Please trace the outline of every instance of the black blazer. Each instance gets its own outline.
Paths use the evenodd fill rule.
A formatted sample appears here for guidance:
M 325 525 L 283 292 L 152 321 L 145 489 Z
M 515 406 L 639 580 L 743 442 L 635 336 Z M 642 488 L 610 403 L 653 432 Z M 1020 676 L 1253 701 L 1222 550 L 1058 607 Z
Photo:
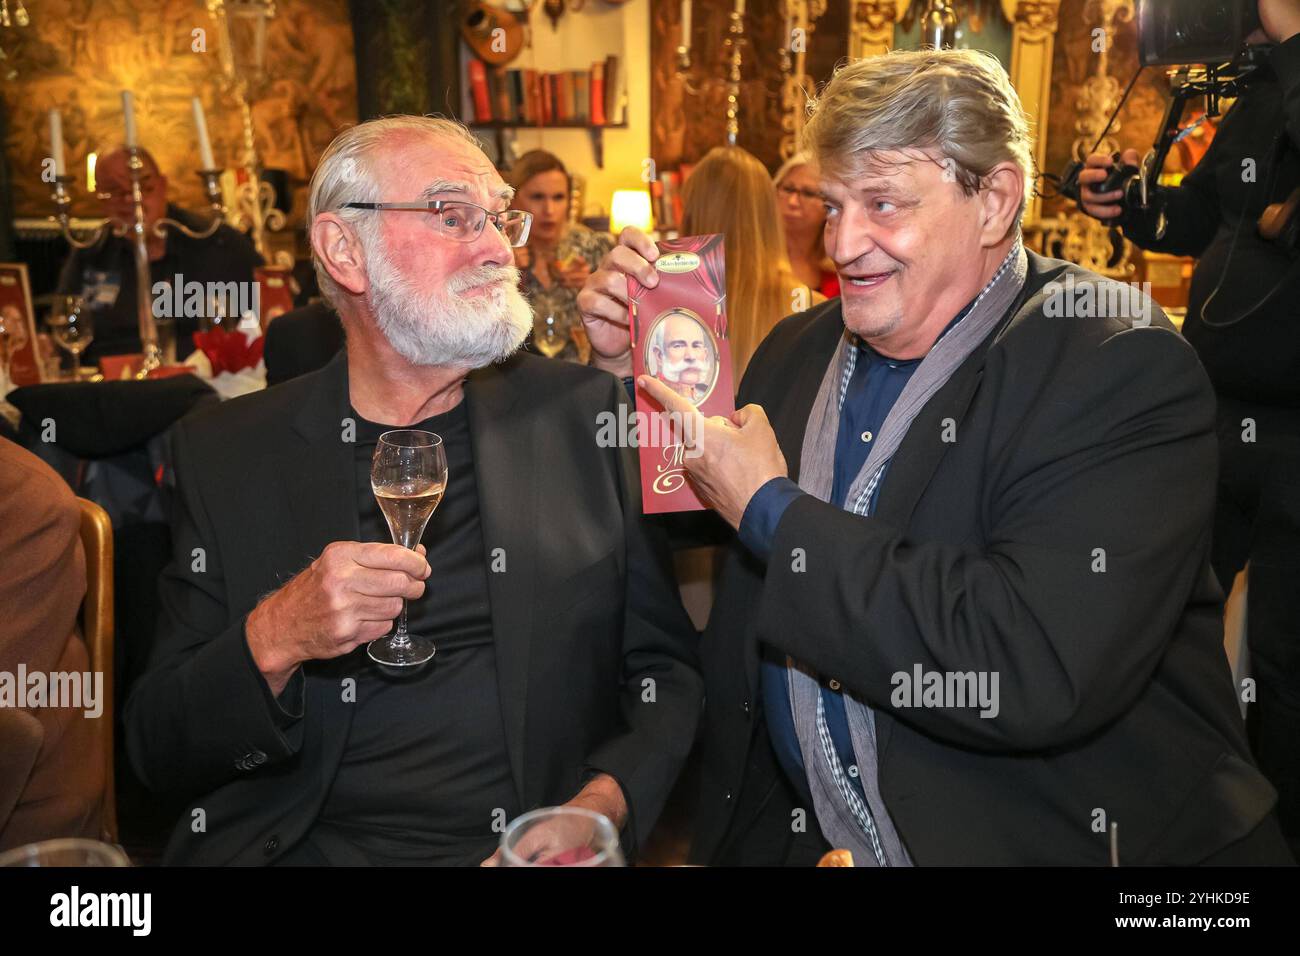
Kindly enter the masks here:
M 263 358 L 265 365 L 268 386 L 276 385 L 295 377 L 322 368 L 344 347 L 345 335 L 339 316 L 326 302 L 313 302 L 277 317 L 268 324 L 265 332 Z
M 1107 281 L 1070 264 L 1031 255 L 1027 287 L 1001 324 L 921 410 L 888 470 L 875 515 L 862 518 L 811 497 L 799 498 L 783 515 L 766 568 L 732 542 L 701 652 L 710 704 L 705 718 L 702 798 L 693 858 L 779 862 L 790 857 L 792 799 L 772 758 L 758 702 L 758 641 L 767 642 L 853 689 L 876 709 L 882 794 L 916 864 L 1106 864 L 1108 823 L 1118 822 L 1121 863 L 1194 863 L 1244 836 L 1268 814 L 1276 794 L 1251 762 L 1222 643 L 1222 596 L 1207 562 L 1217 469 L 1213 392 L 1192 349 L 1154 307 L 1149 329 L 1125 319 L 1047 317 L 1044 285 L 1073 272 L 1076 283 Z M 837 299 L 778 324 L 752 359 L 739 399 L 765 407 L 795 479 L 811 403 L 844 327 Z M 893 707 L 891 675 L 924 671 L 998 671 L 1001 713 L 987 720 L 973 709 Z M 1106 570 L 1092 570 L 1102 548 Z
M 593 369 L 521 355 L 470 375 L 465 386 L 486 554 L 504 547 L 507 571 L 488 575 L 500 694 L 510 764 L 522 808 L 561 803 L 578 792 L 585 768 L 608 772 L 621 783 L 632 809 L 624 844 L 631 853 L 651 829 L 692 745 L 703 701 L 695 658 L 696 634 L 679 602 L 662 530 L 640 516 L 639 482 L 632 450 L 599 448 L 594 438 L 599 414 L 627 400 L 618 379 Z M 325 662 L 307 663 L 283 691 L 305 714 L 287 733 L 276 725 L 269 688 L 253 666 L 243 631 L 245 618 L 261 598 L 307 565 L 330 541 L 358 538 L 353 447 L 341 439 L 341 419 L 349 412 L 345 353 L 317 372 L 183 419 L 173 432 L 176 489 L 173 562 L 161 578 L 162 617 L 149 672 L 135 686 L 125 712 L 130 756 L 142 780 L 153 789 L 180 791 L 205 812 L 205 832 L 193 833 L 193 810 L 178 821 L 164 861 L 232 865 L 268 863 L 303 836 L 319 812 L 345 745 L 353 707 L 341 700 L 337 673 Z M 199 547 L 207 568 L 194 571 Z

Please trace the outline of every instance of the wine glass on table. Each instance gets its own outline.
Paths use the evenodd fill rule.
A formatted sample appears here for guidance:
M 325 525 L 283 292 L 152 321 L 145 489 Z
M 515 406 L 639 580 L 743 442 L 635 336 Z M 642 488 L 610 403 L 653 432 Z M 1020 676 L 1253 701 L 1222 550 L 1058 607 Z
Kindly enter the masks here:
M 410 429 L 387 431 L 379 437 L 372 461 L 371 476 L 372 490 L 389 527 L 394 543 L 413 550 L 418 546 L 428 521 L 442 499 L 446 488 L 448 468 L 442 439 L 434 433 Z M 431 638 L 409 634 L 407 628 L 407 600 L 403 598 L 401 611 L 394 633 L 369 643 L 367 651 L 370 658 L 383 665 L 401 667 L 423 664 L 434 656 L 435 648 Z
M 60 295 L 55 297 L 51 313 L 47 319 L 47 326 L 55 343 L 73 356 L 73 380 L 78 381 L 82 378 L 81 355 L 93 342 L 94 332 L 92 312 L 80 297 L 71 295 Z
M 546 866 L 621 867 L 627 866 L 620 847 L 617 830 L 609 819 L 603 815 L 587 809 L 573 806 L 543 807 L 522 815 L 508 824 L 500 839 L 501 865 L 511 867 Z
M 543 320 L 539 318 L 535 323 L 533 344 L 541 354 L 548 358 L 553 358 L 561 353 L 566 347 L 568 340 L 557 327 L 554 316 L 549 315 Z

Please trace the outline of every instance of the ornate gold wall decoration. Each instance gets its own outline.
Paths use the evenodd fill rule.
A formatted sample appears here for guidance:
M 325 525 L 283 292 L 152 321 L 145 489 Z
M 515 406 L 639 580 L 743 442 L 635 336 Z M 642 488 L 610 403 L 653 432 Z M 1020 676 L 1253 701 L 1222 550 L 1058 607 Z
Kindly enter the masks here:
M 1083 11 L 1086 21 L 1102 31 L 1103 42 L 1099 50 L 1094 47 L 1095 67 L 1078 88 L 1075 104 L 1077 113 L 1070 153 L 1072 158 L 1083 160 L 1096 144 L 1097 151 L 1112 152 L 1120 148 L 1116 137 L 1122 127 L 1119 118 L 1114 122 L 1103 141 L 1096 143 L 1120 98 L 1122 89 L 1119 79 L 1110 73 L 1110 51 L 1118 25 L 1131 21 L 1134 14 L 1134 0 L 1086 0 Z M 1027 238 L 1031 244 L 1048 254 L 1071 260 L 1095 272 L 1112 277 L 1130 277 L 1137 269 L 1131 259 L 1132 247 L 1118 232 L 1070 206 L 1054 217 L 1027 222 Z
M 791 38 L 785 37 L 783 65 L 788 61 L 790 68 L 784 75 L 782 87 L 782 126 L 783 134 L 780 145 L 781 160 L 787 159 L 797 151 L 807 115 L 807 103 L 812 82 L 807 73 L 807 46 L 818 19 L 826 13 L 828 0 L 785 0 L 784 6 L 793 30 L 802 30 L 800 47 L 790 54 Z
M 1009 73 L 1027 114 L 1031 119 L 1035 142 L 1033 155 L 1036 167 L 1040 172 L 1045 164 L 1055 35 L 1058 27 L 1059 0 L 1002 0 L 1003 12 L 1013 24 L 1012 57 Z M 1026 210 L 1026 223 L 1032 223 L 1041 215 L 1041 200 L 1034 194 Z
M 99 216 L 99 209 L 86 187 L 87 153 L 109 150 L 124 139 L 119 91 L 131 88 L 136 94 L 141 143 L 155 155 L 168 179 L 173 198 L 183 206 L 202 208 L 207 204 L 196 169 L 199 161 L 189 99 L 198 94 L 205 104 L 217 164 L 229 168 L 239 166 L 244 152 L 243 121 L 234 103 L 218 89 L 221 53 L 216 27 L 199 0 L 65 0 L 30 5 L 31 24 L 7 51 L 19 73 L 18 81 L 3 86 L 9 117 L 7 142 L 16 215 L 45 217 L 49 211 L 50 185 L 41 181 L 41 160 L 49 153 L 47 111 L 56 106 L 63 111 L 68 171 L 79 179 L 73 213 L 77 216 Z M 346 0 L 277 0 L 278 15 L 267 31 L 268 89 L 253 107 L 253 128 L 264 166 L 287 169 L 295 195 L 293 220 L 301 219 L 305 184 L 320 154 L 340 127 L 356 121 L 356 88 L 352 33 Z M 200 44 L 194 30 L 206 30 Z
M 906 10 L 910 0 L 849 0 L 852 4 L 851 28 L 848 53 L 850 60 L 887 53 L 893 46 L 895 26 Z

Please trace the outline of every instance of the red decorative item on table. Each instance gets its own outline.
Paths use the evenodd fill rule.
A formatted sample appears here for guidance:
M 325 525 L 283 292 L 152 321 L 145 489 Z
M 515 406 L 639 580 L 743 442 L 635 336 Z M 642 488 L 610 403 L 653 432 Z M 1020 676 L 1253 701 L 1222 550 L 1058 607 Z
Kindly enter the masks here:
M 214 377 L 224 372 L 237 372 L 257 366 L 262 359 L 264 338 L 259 336 L 250 341 L 244 333 L 236 329 L 230 331 L 217 327 L 205 332 L 196 332 L 193 336 L 194 344 L 209 359 Z
M 659 241 L 660 256 L 654 264 L 661 280 L 653 290 L 628 277 L 634 375 L 652 375 L 691 401 L 705 418 L 718 414 L 729 418 L 735 409 L 725 304 L 726 294 L 724 241 L 721 233 Z M 636 394 L 638 440 L 644 514 L 701 510 L 705 507 L 686 478 L 685 459 L 691 453 L 685 446 L 682 423 L 675 422 L 655 399 L 638 387 Z

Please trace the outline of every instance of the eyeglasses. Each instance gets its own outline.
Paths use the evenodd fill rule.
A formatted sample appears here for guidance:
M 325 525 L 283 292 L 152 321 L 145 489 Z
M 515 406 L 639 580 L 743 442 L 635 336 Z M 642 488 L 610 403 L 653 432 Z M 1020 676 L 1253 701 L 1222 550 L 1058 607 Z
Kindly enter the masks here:
M 822 201 L 822 197 L 820 193 L 814 190 L 808 189 L 800 189 L 787 185 L 778 186 L 778 191 L 785 199 L 796 195 L 805 201 L 810 202 L 818 202 Z
M 102 187 L 96 192 L 96 196 L 99 200 L 108 202 L 120 198 L 130 199 L 133 195 L 132 187 L 129 183 L 125 185 Z M 159 183 L 155 176 L 146 174 L 140 178 L 140 186 L 142 194 L 150 194 Z
M 420 211 L 433 213 L 438 230 L 446 238 L 459 242 L 473 242 L 480 234 L 489 219 L 512 247 L 521 247 L 526 244 L 532 220 L 532 214 L 521 210 L 508 210 L 501 212 L 493 212 L 479 205 L 462 201 L 429 200 L 416 202 L 344 203 L 343 208 L 386 211 L 385 210 Z

